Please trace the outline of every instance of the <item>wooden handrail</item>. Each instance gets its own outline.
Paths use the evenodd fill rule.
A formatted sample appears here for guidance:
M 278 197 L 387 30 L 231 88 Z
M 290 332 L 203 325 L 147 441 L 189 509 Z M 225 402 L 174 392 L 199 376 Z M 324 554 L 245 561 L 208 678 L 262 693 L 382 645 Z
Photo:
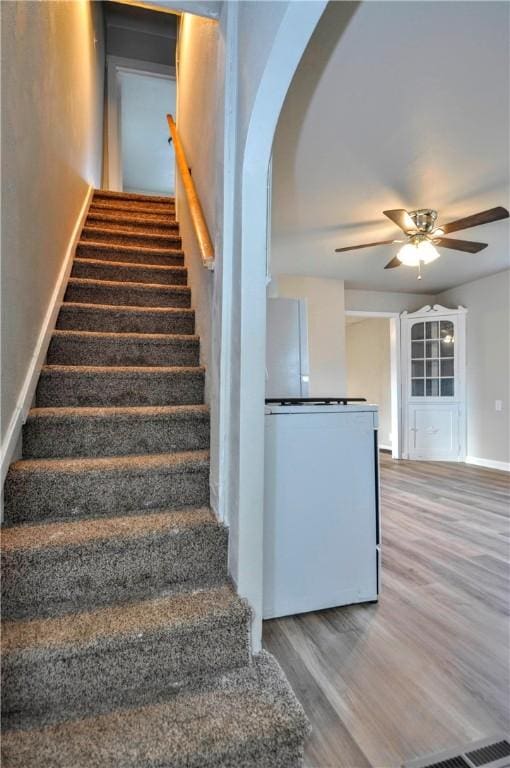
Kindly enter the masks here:
M 214 250 L 205 219 L 198 197 L 194 183 L 190 173 L 183 148 L 180 139 L 175 122 L 171 114 L 167 114 L 167 119 L 172 141 L 174 145 L 175 156 L 186 194 L 195 231 L 202 257 L 203 265 L 209 269 L 214 269 L 214 263 L 215 259 Z

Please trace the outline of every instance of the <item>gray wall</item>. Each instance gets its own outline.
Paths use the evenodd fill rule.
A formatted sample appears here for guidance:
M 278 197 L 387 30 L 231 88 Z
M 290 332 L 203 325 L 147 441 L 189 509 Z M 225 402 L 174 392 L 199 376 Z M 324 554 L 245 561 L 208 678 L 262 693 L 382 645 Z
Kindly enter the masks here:
M 436 295 L 436 302 L 446 306 L 455 307 L 461 304 L 468 309 L 466 325 L 467 439 L 467 453 L 470 458 L 510 463 L 510 269 L 457 287 Z M 502 400 L 503 411 L 495 411 L 495 400 Z
M 99 186 L 101 165 L 104 67 L 104 48 L 101 4 L 77 0 L 71 3 L 53 2 L 10 2 L 1 4 L 2 20 L 2 352 L 1 433 L 3 441 L 16 410 L 18 401 L 71 235 L 90 184 Z
M 106 32 L 106 49 L 107 55 L 141 60 L 149 62 L 171 66 L 175 66 L 175 55 L 178 17 L 176 15 L 118 3 L 108 2 L 104 4 L 105 10 Z
M 355 322 L 347 323 L 345 331 L 346 341 L 347 395 L 354 397 L 365 397 L 368 402 L 377 404 L 379 408 L 379 442 L 382 447 L 391 448 L 391 368 L 390 345 L 390 320 L 386 318 L 377 318 L 361 319 L 357 318 Z

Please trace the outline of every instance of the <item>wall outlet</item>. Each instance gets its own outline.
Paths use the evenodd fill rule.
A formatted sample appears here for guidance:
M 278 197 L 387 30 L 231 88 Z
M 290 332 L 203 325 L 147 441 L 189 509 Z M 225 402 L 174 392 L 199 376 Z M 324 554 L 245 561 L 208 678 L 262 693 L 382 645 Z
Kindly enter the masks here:
M 502 400 L 495 400 L 495 410 L 498 411 L 502 411 L 503 409 L 503 407 Z

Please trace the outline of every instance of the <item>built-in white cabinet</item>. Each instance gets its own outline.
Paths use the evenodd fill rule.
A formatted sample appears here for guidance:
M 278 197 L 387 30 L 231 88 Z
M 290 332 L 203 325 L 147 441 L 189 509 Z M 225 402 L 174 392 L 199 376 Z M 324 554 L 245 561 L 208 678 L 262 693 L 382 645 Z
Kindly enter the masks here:
M 438 305 L 428 305 L 414 313 L 404 312 L 401 316 L 401 351 L 403 426 L 403 458 L 444 461 L 464 461 L 466 452 L 465 361 L 465 331 L 466 309 L 462 307 L 451 309 Z

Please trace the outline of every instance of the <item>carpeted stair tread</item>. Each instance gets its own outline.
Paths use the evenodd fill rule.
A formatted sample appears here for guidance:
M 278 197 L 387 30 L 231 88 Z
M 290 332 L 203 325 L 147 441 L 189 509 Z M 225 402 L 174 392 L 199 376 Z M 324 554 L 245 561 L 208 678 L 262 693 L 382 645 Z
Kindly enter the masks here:
M 70 277 L 68 283 L 64 300 L 83 303 L 113 304 L 139 306 L 165 306 L 190 308 L 191 300 L 191 291 L 189 287 L 180 285 L 172 286 L 168 285 L 133 282 L 98 280 Z
M 172 259 L 183 259 L 184 255 L 182 250 L 178 248 L 165 247 L 165 248 L 149 246 L 118 244 L 80 239 L 76 247 L 76 258 L 90 258 L 96 260 L 100 260 L 138 263 L 150 265 L 164 265 L 173 266 Z
M 204 450 L 160 454 L 95 457 L 37 459 L 22 459 L 10 465 L 4 486 L 5 516 L 7 524 L 13 524 L 113 515 L 119 515 L 144 509 L 178 508 L 184 506 L 204 506 L 209 501 L 209 452 Z
M 110 200 L 118 200 L 135 201 L 165 203 L 175 204 L 175 199 L 173 196 L 153 195 L 143 193 L 139 193 L 119 191 L 96 189 L 93 194 L 93 200 L 96 201 L 101 199 Z
M 187 285 L 187 267 L 170 265 L 157 265 L 127 262 L 76 258 L 73 263 L 71 275 L 73 277 L 99 280 L 116 281 L 170 285 Z
M 2 540 L 2 611 L 4 619 L 48 617 L 146 598 L 154 595 L 217 584 L 227 580 L 227 529 L 218 523 L 210 510 L 188 508 L 183 510 L 146 512 L 118 517 L 15 526 L 4 530 Z
M 117 222 L 138 222 L 143 220 L 145 226 L 157 226 L 162 225 L 166 227 L 174 226 L 178 223 L 176 219 L 174 210 L 167 212 L 155 211 L 151 213 L 144 211 L 142 212 L 134 210 L 124 209 L 117 209 L 99 204 L 95 207 L 93 203 L 89 209 L 87 215 L 87 222 L 94 220 L 98 216 L 103 217 L 103 221 L 114 220 Z
M 2 534 L 1 547 L 2 553 L 13 553 L 25 551 L 40 552 L 59 550 L 67 547 L 117 539 L 136 539 L 142 536 L 170 532 L 177 535 L 184 529 L 193 529 L 199 526 L 206 525 L 215 527 L 219 526 L 211 510 L 206 507 L 196 509 L 187 509 L 180 511 L 155 511 L 118 517 L 74 520 L 61 522 L 30 524 L 4 528 Z
M 3 650 L 5 655 L 24 651 L 35 652 L 39 649 L 58 648 L 76 650 L 94 645 L 104 639 L 109 641 L 116 636 L 134 638 L 140 632 L 155 631 L 210 624 L 225 619 L 229 621 L 234 618 L 240 621 L 250 616 L 248 606 L 236 595 L 229 584 L 220 587 L 189 591 L 143 601 L 118 605 L 51 618 L 10 620 L 2 622 Z
M 101 331 L 109 331 L 123 333 L 165 333 L 194 334 L 195 328 L 195 314 L 193 309 L 189 308 L 157 307 L 144 307 L 116 305 L 104 305 L 73 302 L 63 302 L 57 321 L 57 329 Z
M 139 216 L 130 213 L 105 211 L 97 211 L 89 210 L 86 220 L 86 225 L 97 226 L 118 231 L 125 230 L 136 232 L 138 233 L 177 234 L 180 226 L 174 217 L 161 217 L 156 214 L 149 219 L 145 216 Z
M 172 231 L 162 234 L 145 229 L 140 232 L 135 229 L 126 229 L 100 226 L 88 223 L 83 229 L 81 235 L 81 240 L 91 240 L 97 242 L 103 242 L 110 245 L 115 244 L 136 246 L 135 245 L 149 246 L 156 248 L 180 248 L 181 244 L 181 237 L 176 231 Z
M 275 660 L 263 651 L 255 657 L 252 665 L 202 680 L 193 688 L 162 696 L 154 703 L 102 713 L 98 703 L 97 714 L 83 717 L 78 709 L 68 713 L 69 719 L 55 722 L 28 730 L 14 730 L 4 735 L 3 752 L 5 768 L 40 768 L 43 764 L 56 768 L 180 768 L 297 768 L 301 763 L 303 741 L 309 730 L 304 714 Z
M 199 364 L 200 344 L 199 337 L 195 335 L 126 333 L 115 333 L 91 331 L 55 330 L 52 335 L 47 355 L 47 364 L 66 365 L 102 365 L 125 366 L 129 365 L 140 366 L 191 366 Z
M 97 457 L 104 456 L 196 450 L 209 448 L 209 408 L 204 405 L 152 406 L 96 408 L 86 407 L 34 408 L 30 410 L 23 431 L 23 458 Z
M 85 406 L 120 406 L 194 404 L 203 404 L 205 368 L 196 366 L 191 367 L 107 366 L 47 366 L 43 366 L 36 393 L 36 407 Z
M 166 595 L 48 618 L 10 620 L 3 622 L 2 695 L 3 712 L 12 723 L 43 713 L 49 708 L 57 710 L 75 706 L 93 707 L 98 697 L 114 706 L 125 703 L 145 702 L 148 695 L 156 696 L 170 687 L 179 688 L 198 676 L 247 665 L 250 661 L 248 625 L 251 615 L 247 604 L 237 596 L 229 583 Z

